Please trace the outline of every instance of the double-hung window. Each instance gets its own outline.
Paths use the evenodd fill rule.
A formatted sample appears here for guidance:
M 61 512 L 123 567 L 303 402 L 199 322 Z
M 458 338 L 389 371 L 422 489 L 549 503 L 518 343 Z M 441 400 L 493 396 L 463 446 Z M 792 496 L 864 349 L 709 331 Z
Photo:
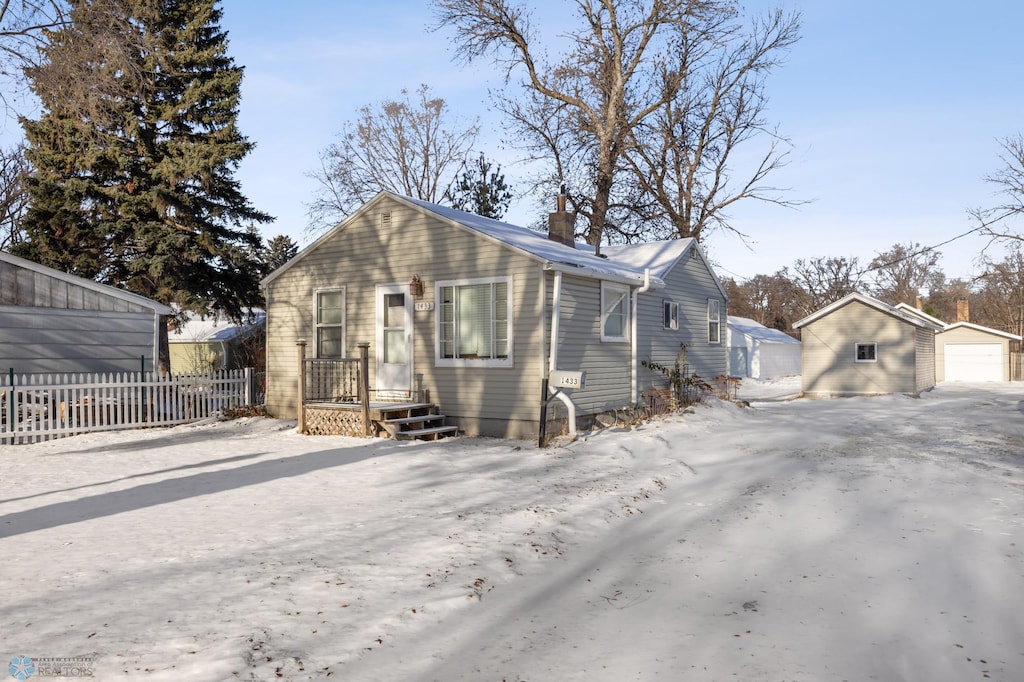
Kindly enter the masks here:
M 436 286 L 437 314 L 437 338 L 436 361 L 439 366 L 451 366 L 466 365 L 508 367 L 512 366 L 511 340 L 511 277 L 486 278 L 458 281 L 438 282 Z
M 708 329 L 708 343 L 713 344 L 719 344 L 721 340 L 720 305 L 720 301 L 715 299 L 708 299 L 707 311 Z
M 630 291 L 628 287 L 602 281 L 601 290 L 601 305 L 602 315 L 601 340 L 608 342 L 629 342 L 630 305 Z
M 345 316 L 345 288 L 322 290 L 316 291 L 314 304 L 315 310 L 316 334 L 315 349 L 317 358 L 339 358 L 344 357 L 345 349 L 344 328 Z
M 663 303 L 663 328 L 667 330 L 678 330 L 679 326 L 678 317 L 678 303 L 674 301 L 664 300 Z

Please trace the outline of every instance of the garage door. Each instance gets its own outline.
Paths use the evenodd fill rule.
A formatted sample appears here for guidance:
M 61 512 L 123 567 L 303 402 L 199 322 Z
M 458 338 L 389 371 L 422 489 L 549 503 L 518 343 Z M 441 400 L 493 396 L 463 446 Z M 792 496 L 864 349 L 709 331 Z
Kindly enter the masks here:
M 945 381 L 1003 381 L 1003 345 L 998 344 L 949 344 L 945 346 Z

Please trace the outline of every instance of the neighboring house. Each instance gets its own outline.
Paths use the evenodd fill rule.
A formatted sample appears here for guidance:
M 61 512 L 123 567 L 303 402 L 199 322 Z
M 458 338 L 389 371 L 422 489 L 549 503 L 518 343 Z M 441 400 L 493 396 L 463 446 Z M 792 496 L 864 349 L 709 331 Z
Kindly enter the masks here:
M 125 372 L 154 369 L 159 352 L 160 336 L 166 333 L 162 317 L 173 313 L 169 307 L 138 295 L 49 268 L 0 251 L 0 372 L 13 368 L 16 374 L 47 373 Z
M 726 373 L 724 330 L 727 297 L 696 242 L 684 239 L 633 246 L 603 247 L 601 256 L 573 245 L 573 216 L 563 209 L 551 214 L 549 235 L 384 191 L 264 280 L 267 309 L 268 412 L 280 417 L 295 417 L 297 404 L 296 341 L 308 339 L 308 356 L 320 358 L 357 357 L 357 343 L 370 342 L 369 382 L 377 397 L 428 395 L 464 433 L 527 438 L 537 434 L 544 380 L 552 369 L 586 372 L 583 388 L 548 389 L 576 419 L 568 428 L 591 421 L 596 415 L 637 403 L 647 385 L 667 385 L 666 377 L 643 367 L 644 360 L 671 366 L 684 343 L 689 370 L 710 378 Z
M 943 327 L 918 315 L 858 293 L 853 293 L 795 323 L 794 327 L 802 330 L 802 352 L 801 369 L 803 395 L 810 397 L 819 397 L 902 393 L 917 396 L 936 384 L 935 336 Z
M 729 362 L 729 374 L 734 376 L 766 379 L 801 374 L 801 346 L 799 341 L 782 331 L 765 326 L 751 319 L 729 315 L 727 323 L 727 343 Z
M 936 336 L 936 382 L 956 381 L 976 382 L 989 381 L 1002 382 L 1011 380 L 1010 363 L 1010 341 L 1021 342 L 1020 336 L 970 323 L 965 318 L 970 315 L 966 300 L 960 300 L 957 313 L 960 319 L 955 323 L 948 324 L 929 315 L 918 309 L 903 303 L 896 306 L 900 310 L 916 315 L 941 327 Z
M 262 310 L 252 313 L 244 322 L 236 323 L 219 313 L 203 316 L 188 312 L 184 324 L 176 324 L 168 333 L 171 373 L 203 373 L 211 370 L 240 369 L 252 364 L 256 356 L 262 355 L 264 342 L 265 314 Z

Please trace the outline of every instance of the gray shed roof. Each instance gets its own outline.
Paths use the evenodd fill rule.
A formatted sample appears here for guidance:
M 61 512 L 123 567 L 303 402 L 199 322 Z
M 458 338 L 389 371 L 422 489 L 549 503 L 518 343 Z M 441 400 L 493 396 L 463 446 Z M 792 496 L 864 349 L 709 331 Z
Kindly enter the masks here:
M 103 295 L 122 300 L 133 304 L 151 309 L 155 313 L 161 315 L 172 315 L 174 311 L 169 307 L 161 303 L 134 293 L 77 276 L 18 257 L 6 252 L 0 251 L 0 260 L 14 266 L 22 268 L 77 286 L 95 291 Z

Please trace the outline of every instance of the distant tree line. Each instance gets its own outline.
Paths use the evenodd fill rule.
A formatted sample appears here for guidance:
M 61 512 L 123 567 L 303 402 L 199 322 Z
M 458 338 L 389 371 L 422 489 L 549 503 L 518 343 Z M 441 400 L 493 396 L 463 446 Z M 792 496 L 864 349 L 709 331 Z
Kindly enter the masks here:
M 878 255 L 865 267 L 856 257 L 820 257 L 798 260 L 771 275 L 759 274 L 741 282 L 726 277 L 723 282 L 730 297 L 728 314 L 751 318 L 766 326 L 793 333 L 792 323 L 854 292 L 868 294 L 894 306 L 900 302 L 919 307 L 926 313 L 946 322 L 957 322 L 958 301 L 967 300 L 970 322 L 1024 336 L 1024 243 L 1012 244 L 1002 261 L 986 260 L 985 273 L 973 280 L 948 279 L 938 266 L 940 253 L 915 243 L 898 244 Z

